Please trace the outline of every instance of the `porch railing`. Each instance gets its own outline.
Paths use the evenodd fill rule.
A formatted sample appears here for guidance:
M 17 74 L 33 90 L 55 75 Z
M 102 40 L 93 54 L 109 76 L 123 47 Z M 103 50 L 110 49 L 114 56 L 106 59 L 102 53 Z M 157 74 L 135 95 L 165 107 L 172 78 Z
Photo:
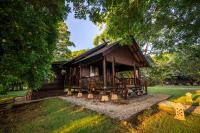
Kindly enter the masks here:
M 106 91 L 110 91 L 120 93 L 126 95 L 127 91 L 130 90 L 135 93 L 135 94 L 140 95 L 147 93 L 147 88 L 146 81 L 144 79 L 140 78 L 121 78 L 115 77 L 115 78 L 113 81 L 111 77 L 111 79 L 107 80 L 107 86 L 105 90 L 103 82 L 103 76 L 96 76 L 92 77 L 84 77 L 79 80 L 80 86 L 80 88 L 85 89 L 86 89 L 91 92 L 92 91 L 102 91 L 102 90 Z

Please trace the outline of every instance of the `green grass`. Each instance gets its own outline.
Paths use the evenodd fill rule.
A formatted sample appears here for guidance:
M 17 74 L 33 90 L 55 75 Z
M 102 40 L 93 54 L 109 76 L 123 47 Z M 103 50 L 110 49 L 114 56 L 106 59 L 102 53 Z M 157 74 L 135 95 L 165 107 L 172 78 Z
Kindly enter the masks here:
M 143 123 L 138 127 L 139 131 L 139 132 L 148 133 L 199 133 L 200 131 L 200 125 L 199 127 L 200 120 L 200 116 L 196 116 L 192 115 L 187 116 L 185 121 L 182 121 L 174 119 L 174 115 L 170 115 L 165 112 L 160 112 L 150 117 L 143 121 Z
M 11 110 L 1 116 L 0 117 L 0 132 L 22 133 L 39 133 L 52 132 L 56 133 L 60 132 L 73 133 L 123 133 L 132 131 L 136 131 L 136 130 L 130 127 L 126 127 L 120 122 L 103 115 L 94 112 L 81 107 L 75 106 L 63 100 L 54 98 L 56 99 L 45 100 L 37 103 L 27 104 L 19 107 L 15 107 Z M 186 121 L 181 121 L 174 119 L 174 115 L 170 115 L 165 112 L 161 111 L 156 113 L 145 118 L 140 125 L 137 126 L 137 132 L 152 133 L 188 133 L 193 133 L 200 132 L 200 127 L 199 125 L 200 121 L 200 116 L 190 115 L 186 116 Z M 195 89 L 200 89 L 200 87 L 182 86 L 156 86 L 152 87 L 149 87 L 149 94 L 157 93 L 161 93 L 166 94 L 173 95 L 172 99 L 176 99 L 182 96 L 187 92 L 191 92 L 193 93 Z M 199 98 L 194 95 L 194 97 Z
M 59 99 L 53 99 L 49 100 L 46 100 L 38 103 L 28 104 L 21 107 L 16 107 L 13 111 L 9 112 L 7 116 L 3 116 L 7 118 L 0 121 L 3 121 L 3 126 L 0 122 L 1 131 L 5 131 L 7 128 L 8 132 L 18 133 L 37 133 L 52 132 L 56 133 L 60 132 L 73 133 L 116 133 L 122 133 L 126 132 L 126 129 L 118 122 L 110 118 L 103 115 L 98 114 L 92 111 L 90 111 L 81 107 L 74 106 L 67 102 L 63 100 Z
M 171 99 L 174 99 L 179 97 L 185 95 L 185 93 L 189 92 L 193 92 L 198 89 L 199 90 L 200 90 L 200 86 L 154 86 L 152 87 L 148 87 L 148 91 L 150 94 L 154 94 L 158 93 L 171 95 L 172 96 Z
M 2 99 L 9 98 L 13 98 L 19 96 L 25 96 L 26 92 L 26 90 L 21 90 L 23 91 L 10 91 L 5 95 L 0 95 L 0 102 Z
M 199 127 L 200 120 L 200 116 L 191 114 L 187 116 L 185 121 L 181 121 L 174 119 L 174 115 L 171 115 L 165 112 L 161 111 L 159 111 L 159 112 L 153 115 L 152 115 L 146 119 L 138 126 L 138 130 L 139 132 L 148 133 L 190 133 L 199 133 L 200 131 L 200 125 Z M 182 97 L 188 92 L 194 93 L 195 90 L 200 90 L 200 87 L 198 86 L 194 87 L 190 86 L 156 86 L 152 87 L 149 87 L 148 90 L 150 94 L 152 94 L 159 93 L 172 95 L 172 96 L 171 100 L 178 99 L 176 98 Z M 194 94 L 194 97 L 196 97 L 196 94 Z

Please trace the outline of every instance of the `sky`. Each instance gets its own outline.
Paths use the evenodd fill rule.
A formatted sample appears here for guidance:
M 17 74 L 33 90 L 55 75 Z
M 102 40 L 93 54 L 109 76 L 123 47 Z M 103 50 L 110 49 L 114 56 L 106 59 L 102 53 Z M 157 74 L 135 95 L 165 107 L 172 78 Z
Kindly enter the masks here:
M 94 37 L 102 32 L 97 26 L 92 23 L 89 19 L 85 20 L 75 19 L 72 12 L 68 16 L 67 20 L 65 21 L 68 27 L 70 32 L 71 32 L 70 37 L 70 41 L 74 42 L 76 46 L 77 47 L 69 47 L 70 50 L 75 51 L 75 50 L 88 49 L 93 47 L 93 41 Z

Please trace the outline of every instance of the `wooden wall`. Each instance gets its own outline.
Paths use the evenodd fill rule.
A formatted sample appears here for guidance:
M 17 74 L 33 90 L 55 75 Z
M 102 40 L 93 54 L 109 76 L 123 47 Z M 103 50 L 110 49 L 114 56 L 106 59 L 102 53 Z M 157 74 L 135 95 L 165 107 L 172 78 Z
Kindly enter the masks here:
M 121 47 L 114 50 L 108 54 L 106 55 L 106 59 L 108 62 L 112 62 L 114 56 L 115 59 L 116 64 L 117 63 L 126 65 L 133 66 L 134 62 L 134 59 L 132 54 L 126 46 L 122 47 Z

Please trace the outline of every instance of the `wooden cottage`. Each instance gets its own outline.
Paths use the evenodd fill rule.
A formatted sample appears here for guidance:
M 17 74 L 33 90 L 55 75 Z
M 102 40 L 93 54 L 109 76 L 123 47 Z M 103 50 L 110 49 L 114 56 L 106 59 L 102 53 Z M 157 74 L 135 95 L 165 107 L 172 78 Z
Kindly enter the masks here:
M 72 91 L 80 92 L 78 93 L 84 92 L 88 92 L 89 94 L 98 93 L 103 95 L 116 94 L 120 95 L 125 98 L 129 95 L 135 94 L 140 95 L 147 94 L 147 88 L 146 84 L 142 78 L 140 72 L 140 68 L 149 66 L 148 62 L 145 57 L 142 53 L 137 43 L 134 40 L 131 45 L 127 45 L 123 46 L 116 42 L 112 44 L 103 44 L 96 47 L 67 62 L 63 63 L 61 72 L 64 77 L 64 88 L 67 88 L 70 95 Z M 124 71 L 133 71 L 133 77 L 120 77 L 119 74 Z

